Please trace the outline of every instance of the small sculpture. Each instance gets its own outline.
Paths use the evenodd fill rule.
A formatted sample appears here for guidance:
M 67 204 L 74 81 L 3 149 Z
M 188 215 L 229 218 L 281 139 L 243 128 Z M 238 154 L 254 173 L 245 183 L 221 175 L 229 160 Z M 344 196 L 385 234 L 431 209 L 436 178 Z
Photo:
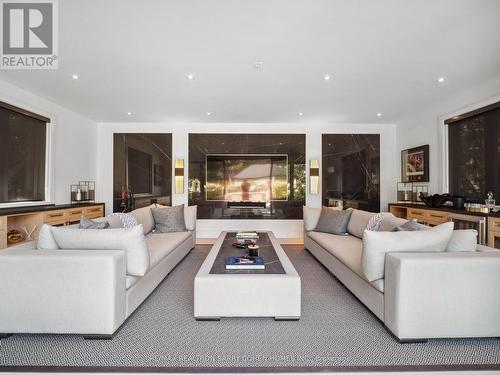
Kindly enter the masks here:
M 33 241 L 34 239 L 32 235 L 35 230 L 37 227 L 37 225 L 36 225 L 30 230 L 29 230 L 25 227 L 22 228 L 25 233 L 26 233 L 26 237 L 25 240 L 28 241 Z

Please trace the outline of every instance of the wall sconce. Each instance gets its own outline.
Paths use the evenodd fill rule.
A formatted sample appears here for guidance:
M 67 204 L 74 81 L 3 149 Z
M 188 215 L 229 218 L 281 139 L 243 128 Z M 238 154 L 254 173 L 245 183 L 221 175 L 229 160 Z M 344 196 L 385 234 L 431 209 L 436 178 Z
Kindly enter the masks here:
M 318 194 L 319 192 L 319 160 L 310 160 L 309 171 L 310 194 Z
M 175 193 L 178 194 L 183 194 L 184 192 L 184 160 L 182 159 L 175 159 L 174 171 L 174 175 Z

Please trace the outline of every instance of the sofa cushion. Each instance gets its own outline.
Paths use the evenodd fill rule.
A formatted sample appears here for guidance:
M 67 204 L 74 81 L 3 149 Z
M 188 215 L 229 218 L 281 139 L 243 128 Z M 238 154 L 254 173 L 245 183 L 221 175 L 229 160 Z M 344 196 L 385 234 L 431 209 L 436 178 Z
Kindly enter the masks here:
M 440 252 L 444 251 L 452 235 L 454 222 L 447 222 L 423 231 L 408 232 L 408 231 L 387 232 L 365 231 L 363 237 L 362 264 L 363 274 L 367 280 L 371 282 L 384 277 L 384 271 L 385 257 L 386 253 L 395 252 Z
M 350 209 L 346 210 L 352 212 L 347 228 L 348 233 L 359 238 L 362 238 L 364 232 L 367 227 L 369 221 L 375 213 L 354 209 Z
M 361 260 L 362 245 L 362 241 L 356 237 L 348 235 L 337 235 L 326 233 L 312 231 L 308 232 L 308 236 L 316 242 L 323 248 L 335 257 L 354 272 L 361 276 L 362 276 Z
M 180 232 L 161 233 L 157 232 L 149 234 L 145 238 L 150 257 L 150 267 L 152 268 L 159 264 L 163 259 L 180 245 L 184 241 L 192 235 L 192 232 L 188 231 Z
M 404 224 L 408 221 L 407 219 L 399 218 L 390 213 L 386 215 L 385 215 L 381 223 L 380 224 L 378 231 L 393 231 L 394 229 L 395 228 Z
M 373 287 L 382 293 L 384 293 L 385 280 L 383 279 L 379 279 L 372 281 L 371 284 Z
M 127 274 L 137 276 L 144 276 L 149 269 L 149 253 L 146 246 L 142 225 L 140 224 L 131 229 L 123 228 L 101 230 L 91 229 L 79 229 L 60 227 L 50 227 L 54 238 L 59 248 L 70 250 L 121 250 L 126 251 L 127 265 Z
M 144 207 L 133 210 L 130 214 L 134 216 L 136 219 L 138 224 L 142 224 L 143 228 L 144 234 L 145 235 L 149 233 L 154 229 L 155 225 L 154 219 L 152 213 L 151 214 L 151 209 L 148 205 L 148 207 Z
M 128 275 L 126 277 L 126 288 L 127 290 L 134 285 L 139 281 L 140 277 L 136 276 Z
M 448 252 L 471 252 L 476 251 L 477 247 L 477 240 L 478 232 L 473 229 L 467 229 L 463 230 L 454 230 L 450 240 L 447 245 L 446 250 Z
M 352 211 L 346 210 L 348 211 L 333 210 L 329 208 L 323 207 L 319 219 L 314 231 L 334 234 L 339 235 L 346 234 L 349 221 Z
M 184 204 L 172 207 L 151 207 L 151 211 L 154 219 L 155 225 L 155 232 L 167 233 L 174 232 L 181 232 L 186 231 L 185 221 L 184 216 Z

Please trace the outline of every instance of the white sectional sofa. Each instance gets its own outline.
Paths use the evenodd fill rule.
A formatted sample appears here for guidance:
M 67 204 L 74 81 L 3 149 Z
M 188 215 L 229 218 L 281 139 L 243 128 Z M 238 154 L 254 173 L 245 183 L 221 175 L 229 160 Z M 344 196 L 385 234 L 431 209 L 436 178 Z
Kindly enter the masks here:
M 348 235 L 338 235 L 313 231 L 321 215 L 321 209 L 304 207 L 304 242 L 307 249 L 368 308 L 381 320 L 389 331 L 401 342 L 413 342 L 424 341 L 431 338 L 470 337 L 500 337 L 500 250 L 477 245 L 476 251 L 462 252 L 393 252 L 385 255 L 385 273 L 383 278 L 369 282 L 365 276 L 362 264 L 363 242 L 363 234 L 369 220 L 373 214 L 363 211 L 353 210 L 348 226 Z M 387 214 L 381 222 L 379 231 L 389 231 L 403 224 L 407 221 Z M 394 246 L 389 243 L 386 247 Z
M 141 208 L 132 212 L 138 223 L 142 225 L 149 261 L 144 276 L 134 276 L 127 273 L 129 266 L 125 250 L 92 250 L 64 249 L 46 250 L 14 248 L 0 251 L 0 330 L 1 336 L 17 333 L 36 333 L 81 334 L 88 338 L 110 338 L 125 321 L 140 305 L 168 274 L 190 251 L 195 245 L 196 217 L 196 206 L 184 207 L 184 217 L 187 231 L 170 233 L 152 233 L 155 223 L 149 207 Z M 103 233 L 114 229 L 101 229 L 99 233 Z

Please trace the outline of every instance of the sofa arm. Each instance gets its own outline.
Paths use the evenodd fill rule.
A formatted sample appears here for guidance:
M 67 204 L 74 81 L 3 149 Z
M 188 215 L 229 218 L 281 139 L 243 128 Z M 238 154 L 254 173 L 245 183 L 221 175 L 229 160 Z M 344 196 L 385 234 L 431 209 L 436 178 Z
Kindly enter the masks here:
M 2 307 L 0 311 L 0 333 L 66 333 L 111 335 L 125 321 L 126 301 L 126 259 L 124 251 L 98 250 L 32 250 L 10 249 L 0 252 L 0 299 Z
M 500 337 L 500 294 L 498 288 L 500 284 L 500 252 L 444 252 L 442 253 L 395 253 L 387 254 L 385 268 L 384 323 L 395 336 L 402 340 L 455 337 Z

